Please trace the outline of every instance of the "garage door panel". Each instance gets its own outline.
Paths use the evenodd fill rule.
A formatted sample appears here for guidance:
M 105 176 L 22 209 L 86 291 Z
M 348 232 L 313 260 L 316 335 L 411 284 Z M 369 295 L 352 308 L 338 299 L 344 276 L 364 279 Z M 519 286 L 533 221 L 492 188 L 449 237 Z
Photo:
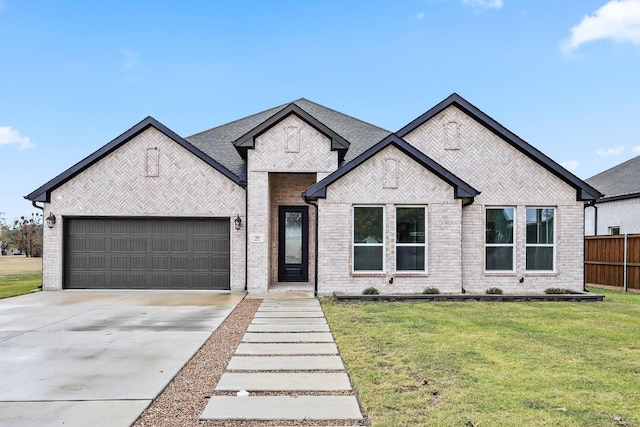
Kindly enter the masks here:
M 65 288 L 129 288 L 142 289 L 146 288 L 167 289 L 229 289 L 230 269 L 229 247 L 230 219 L 118 218 L 71 218 L 65 220 Z

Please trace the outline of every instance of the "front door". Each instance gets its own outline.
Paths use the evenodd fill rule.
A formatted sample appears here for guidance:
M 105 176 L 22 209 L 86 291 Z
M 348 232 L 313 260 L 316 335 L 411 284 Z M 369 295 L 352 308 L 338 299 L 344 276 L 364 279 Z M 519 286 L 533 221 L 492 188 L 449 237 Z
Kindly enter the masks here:
M 278 282 L 308 282 L 308 206 L 279 206 L 279 236 L 278 259 Z

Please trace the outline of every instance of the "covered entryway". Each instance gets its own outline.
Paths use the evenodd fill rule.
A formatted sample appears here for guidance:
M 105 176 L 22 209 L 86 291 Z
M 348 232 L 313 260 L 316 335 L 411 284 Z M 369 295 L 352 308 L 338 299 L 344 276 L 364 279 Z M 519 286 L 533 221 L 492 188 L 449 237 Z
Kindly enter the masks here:
M 230 290 L 230 220 L 226 218 L 65 218 L 64 287 L 68 289 L 195 289 Z

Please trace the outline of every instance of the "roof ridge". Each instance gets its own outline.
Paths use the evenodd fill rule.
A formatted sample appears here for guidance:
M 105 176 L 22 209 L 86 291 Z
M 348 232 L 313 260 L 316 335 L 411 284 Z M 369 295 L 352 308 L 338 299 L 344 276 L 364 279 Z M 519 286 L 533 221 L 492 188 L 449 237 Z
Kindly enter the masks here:
M 300 101 L 305 101 L 312 104 L 323 108 L 332 112 L 351 119 L 360 123 L 374 127 L 382 131 L 385 131 L 391 133 L 393 132 L 389 130 L 379 126 L 363 120 L 336 110 L 330 107 L 327 107 L 323 105 L 310 100 L 303 97 L 291 103 L 296 103 Z M 299 107 L 303 108 L 302 106 Z

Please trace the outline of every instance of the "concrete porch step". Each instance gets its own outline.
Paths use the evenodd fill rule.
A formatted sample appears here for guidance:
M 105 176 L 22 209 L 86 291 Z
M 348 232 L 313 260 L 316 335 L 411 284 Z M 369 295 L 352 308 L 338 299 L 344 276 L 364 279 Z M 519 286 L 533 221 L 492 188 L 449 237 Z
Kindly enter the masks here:
M 260 311 L 258 310 L 255 314 L 254 318 L 295 318 L 299 319 L 310 318 L 324 318 L 324 313 L 320 310 L 293 311 Z
M 316 325 L 320 324 L 325 325 L 327 324 L 326 319 L 323 317 L 294 318 L 281 317 L 255 317 L 250 324 L 291 324 Z
M 200 419 L 207 420 L 241 419 L 254 420 L 359 420 L 363 418 L 356 399 L 354 396 L 255 396 L 244 397 L 228 396 L 212 396 L 209 401 Z

